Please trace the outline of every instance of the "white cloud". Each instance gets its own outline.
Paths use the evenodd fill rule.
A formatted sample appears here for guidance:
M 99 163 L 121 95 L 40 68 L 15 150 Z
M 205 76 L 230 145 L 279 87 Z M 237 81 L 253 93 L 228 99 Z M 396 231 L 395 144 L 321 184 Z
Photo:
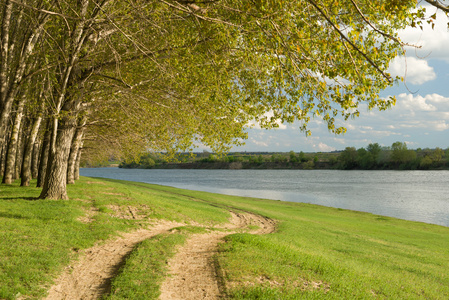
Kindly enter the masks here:
M 427 99 L 431 102 L 435 103 L 436 104 L 441 104 L 445 106 L 449 109 L 449 98 L 447 97 L 442 96 L 438 94 L 432 93 L 434 94 L 430 94 L 426 95 L 426 99 Z
M 390 64 L 389 68 L 389 72 L 394 76 L 400 76 L 404 77 L 406 82 L 409 82 L 416 85 L 420 85 L 426 82 L 436 79 L 436 74 L 433 68 L 429 66 L 427 61 L 413 57 L 409 57 L 405 58 L 401 56 L 402 57 L 396 57 Z
M 437 17 L 435 21 L 435 25 L 433 29 L 431 25 L 424 21 L 422 25 L 423 27 L 423 31 L 419 28 L 413 28 L 409 27 L 399 33 L 402 41 L 421 47 L 420 49 L 409 47 L 407 47 L 407 55 L 409 56 L 413 55 L 420 58 L 441 59 L 449 62 L 449 43 L 449 34 L 447 28 L 448 19 L 443 12 L 430 5 L 423 5 L 426 9 L 426 16 L 429 17 L 437 11 Z
M 249 140 L 251 141 L 250 142 L 260 147 L 267 147 L 270 145 L 266 142 L 260 141 L 253 138 Z
M 402 134 L 394 131 L 378 130 L 374 130 L 368 133 L 370 134 L 370 135 L 378 138 L 381 137 L 386 137 L 396 135 L 400 135 Z
M 403 93 L 397 96 L 398 106 L 401 106 L 401 108 L 407 109 L 411 111 L 434 111 L 438 109 L 435 106 L 430 103 L 428 103 L 432 101 L 432 95 L 428 95 L 425 97 L 423 97 L 419 95 L 415 96 L 411 94 L 407 94 Z
M 420 111 L 433 112 L 438 112 L 433 116 L 437 117 L 440 114 L 439 118 L 445 118 L 449 110 L 449 98 L 442 96 L 438 94 L 429 94 L 424 96 L 402 93 L 397 96 L 397 100 L 396 109 L 400 111 L 406 110 L 416 112 Z
M 443 131 L 449 129 L 449 124 L 447 124 L 444 120 L 440 120 L 438 121 L 430 123 L 434 125 L 433 126 L 434 130 L 439 131 Z
M 357 128 L 352 124 L 348 123 L 344 123 L 341 125 L 347 128 L 347 130 L 354 130 Z
M 347 143 L 346 139 L 341 136 L 339 137 L 334 137 L 333 140 L 334 143 L 337 143 L 341 145 L 346 145 Z
M 353 123 L 354 129 L 350 130 L 355 134 L 372 136 L 374 139 L 397 135 L 404 135 L 414 136 L 417 132 L 421 132 L 424 130 L 428 130 L 441 132 L 449 129 L 449 98 L 438 94 L 418 95 L 402 93 L 397 96 L 397 103 L 393 108 L 384 112 L 373 111 L 373 114 L 366 114 L 357 119 Z M 372 130 L 368 129 L 370 127 L 374 128 Z
M 328 152 L 336 150 L 336 148 L 329 146 L 321 142 L 317 145 L 313 145 L 314 149 L 316 149 L 320 152 Z

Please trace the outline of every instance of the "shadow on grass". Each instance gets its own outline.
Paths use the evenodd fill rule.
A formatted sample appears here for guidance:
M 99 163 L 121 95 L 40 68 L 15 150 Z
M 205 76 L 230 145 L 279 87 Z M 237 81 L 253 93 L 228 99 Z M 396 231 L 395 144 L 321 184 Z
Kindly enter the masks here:
M 5 200 L 19 200 L 34 201 L 41 200 L 37 197 L 7 197 L 3 198 L 0 198 L 0 201 Z
M 21 215 L 19 214 L 14 214 L 10 213 L 0 212 L 0 218 L 18 219 L 31 219 L 30 217 Z

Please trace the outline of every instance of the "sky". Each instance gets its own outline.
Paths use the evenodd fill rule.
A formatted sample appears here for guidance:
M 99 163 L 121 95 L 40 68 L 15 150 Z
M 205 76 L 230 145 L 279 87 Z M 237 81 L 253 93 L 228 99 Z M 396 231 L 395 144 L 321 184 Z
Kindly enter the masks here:
M 248 129 L 248 138 L 244 146 L 235 147 L 230 151 L 241 152 L 286 152 L 290 151 L 301 152 L 327 152 L 339 150 L 343 150 L 347 147 L 365 148 L 369 143 L 378 143 L 382 146 L 389 146 L 396 141 L 405 142 L 409 149 L 440 147 L 444 149 L 449 148 L 449 41 L 448 18 L 439 11 L 433 31 L 430 25 L 424 24 L 422 30 L 418 28 L 408 28 L 400 32 L 401 40 L 408 43 L 421 46 L 420 50 L 408 46 L 406 57 L 398 57 L 390 64 L 390 74 L 406 77 L 404 83 L 388 89 L 382 92 L 381 97 L 396 96 L 398 102 L 392 109 L 385 111 L 368 110 L 362 106 L 359 110 L 360 117 L 349 120 L 343 124 L 348 129 L 344 135 L 336 135 L 329 132 L 324 122 L 313 118 L 308 126 L 313 135 L 307 137 L 299 129 L 299 123 L 289 124 L 281 124 L 280 128 L 268 130 L 257 128 Z M 426 6 L 428 16 L 436 12 L 436 7 Z

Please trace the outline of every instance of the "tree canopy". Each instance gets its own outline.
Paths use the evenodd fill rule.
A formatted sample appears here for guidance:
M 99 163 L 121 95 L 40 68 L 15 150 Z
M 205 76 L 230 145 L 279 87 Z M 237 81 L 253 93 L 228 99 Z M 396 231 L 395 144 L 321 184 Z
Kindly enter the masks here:
M 387 73 L 390 61 L 402 51 L 402 43 L 397 36 L 397 31 L 412 23 L 414 15 L 409 11 L 417 5 L 415 1 L 322 0 L 206 1 L 139 0 L 117 1 L 102 0 L 56 1 L 32 0 L 3 0 L 0 66 L 1 108 L 0 136 L 4 149 L 11 142 L 13 110 L 24 98 L 29 110 L 33 110 L 32 99 L 45 104 L 42 110 L 47 118 L 50 145 L 48 170 L 42 198 L 66 198 L 65 189 L 67 163 L 76 127 L 86 127 L 86 148 L 104 153 L 107 149 L 130 154 L 143 149 L 172 152 L 179 149 L 187 150 L 202 142 L 216 151 L 226 151 L 230 145 L 241 143 L 246 136 L 244 129 L 254 119 L 264 128 L 276 127 L 278 123 L 300 121 L 302 130 L 309 134 L 307 123 L 314 117 L 323 119 L 331 132 L 342 133 L 346 129 L 335 124 L 338 117 L 345 120 L 359 115 L 359 105 L 364 102 L 371 108 L 383 110 L 394 104 L 395 98 L 382 99 L 378 93 L 398 80 Z

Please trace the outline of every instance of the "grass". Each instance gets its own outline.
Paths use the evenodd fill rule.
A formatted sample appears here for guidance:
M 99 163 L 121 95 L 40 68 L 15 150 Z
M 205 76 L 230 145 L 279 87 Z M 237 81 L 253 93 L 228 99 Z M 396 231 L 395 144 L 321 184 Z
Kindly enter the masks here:
M 140 300 L 156 299 L 160 296 L 159 285 L 163 282 L 166 271 L 166 260 L 174 255 L 175 246 L 182 244 L 185 240 L 186 236 L 181 234 L 161 234 L 140 243 L 126 261 L 126 263 L 120 271 L 119 275 L 113 280 L 111 293 L 104 299 L 131 299 Z
M 70 261 L 77 258 L 78 250 L 90 247 L 119 233 L 146 226 L 147 218 L 172 220 L 188 223 L 193 221 L 209 225 L 226 222 L 230 214 L 224 210 L 202 203 L 193 202 L 190 197 L 173 195 L 162 191 L 145 189 L 131 184 L 102 181 L 95 179 L 84 178 L 69 187 L 70 201 L 37 200 L 40 190 L 32 187 L 22 188 L 16 183 L 10 186 L 4 185 L 0 186 L 0 299 L 16 299 L 20 294 L 33 298 L 39 298 L 45 295 L 46 290 L 57 275 Z M 91 214 L 91 220 L 83 220 L 82 217 Z M 132 213 L 136 218 L 132 219 Z
M 139 183 L 84 178 L 69 187 L 69 201 L 34 200 L 40 190 L 33 188 L 21 188 L 16 185 L 0 187 L 0 299 L 15 299 L 19 294 L 36 299 L 44 296 L 46 289 L 64 266 L 77 257 L 77 250 L 86 248 L 122 232 L 145 226 L 147 218 L 166 219 L 189 223 L 195 222 L 209 226 L 226 222 L 229 208 L 255 212 L 279 220 L 277 232 L 267 235 L 234 234 L 227 237 L 215 259 L 225 284 L 226 297 L 232 299 L 443 299 L 449 299 L 449 228 L 379 216 L 371 214 L 306 204 L 228 196 Z M 156 299 L 159 292 L 158 287 L 164 277 L 166 261 L 189 234 L 201 230 L 193 225 L 176 229 L 172 234 L 156 236 L 139 244 L 127 260 L 120 273 L 113 281 L 113 289 L 108 299 Z

